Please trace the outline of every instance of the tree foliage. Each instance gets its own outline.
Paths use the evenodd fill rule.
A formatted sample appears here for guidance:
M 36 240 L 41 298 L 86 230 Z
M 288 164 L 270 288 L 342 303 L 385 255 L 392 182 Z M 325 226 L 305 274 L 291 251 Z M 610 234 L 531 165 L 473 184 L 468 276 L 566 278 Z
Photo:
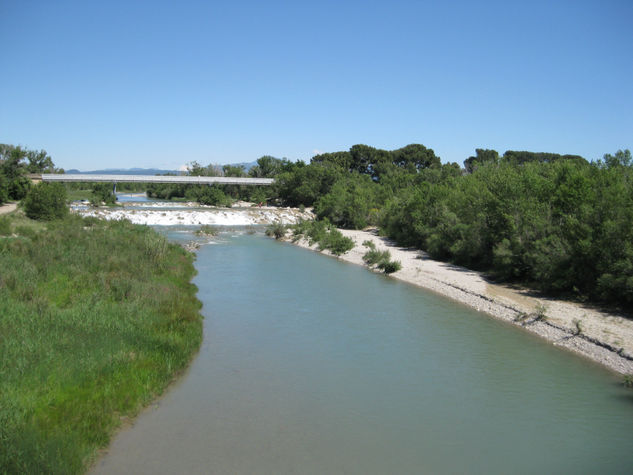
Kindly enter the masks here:
M 66 188 L 62 183 L 52 182 L 54 183 L 43 182 L 31 188 L 23 202 L 24 211 L 29 218 L 39 220 L 49 220 L 64 218 L 68 213 L 68 208 L 66 200 Z

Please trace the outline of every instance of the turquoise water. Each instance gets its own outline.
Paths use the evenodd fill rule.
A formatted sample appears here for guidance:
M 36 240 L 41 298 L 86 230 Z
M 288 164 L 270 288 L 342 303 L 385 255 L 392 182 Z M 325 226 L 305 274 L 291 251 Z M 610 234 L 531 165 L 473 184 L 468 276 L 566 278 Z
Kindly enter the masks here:
M 196 282 L 205 317 L 205 341 L 187 374 L 152 408 L 145 412 L 131 429 L 124 430 L 114 440 L 109 453 L 95 468 L 95 473 L 587 473 L 630 473 L 633 466 L 633 392 L 620 386 L 616 377 L 587 361 L 553 347 L 521 331 L 448 300 L 358 267 L 262 237 L 236 231 L 220 235 L 215 244 L 204 246 L 198 253 Z

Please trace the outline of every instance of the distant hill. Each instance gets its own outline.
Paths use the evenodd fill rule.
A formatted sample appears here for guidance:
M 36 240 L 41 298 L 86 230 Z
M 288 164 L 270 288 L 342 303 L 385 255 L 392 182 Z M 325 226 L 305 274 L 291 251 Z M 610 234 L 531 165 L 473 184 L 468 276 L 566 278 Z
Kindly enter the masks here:
M 76 169 L 64 170 L 68 174 L 94 174 L 117 175 L 157 175 L 174 174 L 179 175 L 184 173 L 177 170 L 169 170 L 149 168 L 139 168 L 119 169 L 113 168 L 111 169 L 89 171 L 81 171 Z
M 257 165 L 257 161 L 254 161 L 250 162 L 246 162 L 230 164 L 230 165 L 235 166 L 240 166 L 244 167 L 245 171 L 248 172 L 253 166 Z
M 149 168 L 130 168 L 128 169 L 113 168 L 109 169 L 88 171 L 82 171 L 75 169 L 64 170 L 66 174 L 93 174 L 116 175 L 162 175 L 169 174 L 184 175 L 184 172 L 177 170 L 169 170 Z M 233 166 L 243 166 L 247 173 L 253 166 L 257 165 L 256 161 L 251 162 L 246 162 L 231 164 Z

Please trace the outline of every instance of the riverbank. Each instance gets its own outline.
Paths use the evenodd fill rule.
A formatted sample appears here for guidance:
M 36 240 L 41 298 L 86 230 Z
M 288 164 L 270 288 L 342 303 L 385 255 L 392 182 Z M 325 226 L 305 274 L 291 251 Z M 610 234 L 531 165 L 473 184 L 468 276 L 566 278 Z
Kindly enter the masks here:
M 190 282 L 195 274 L 194 257 L 153 230 L 121 222 L 82 220 L 72 215 L 63 221 L 32 222 L 18 213 L 3 218 L 4 225 L 0 232 L 0 356 L 0 441 L 0 473 L 81 473 L 88 467 L 99 448 L 106 446 L 113 431 L 159 395 L 188 364 L 202 342 L 202 319 L 195 286 Z
M 339 230 L 354 241 L 355 247 L 350 251 L 340 256 L 340 260 L 365 266 L 362 256 L 368 250 L 362 243 L 371 240 L 379 250 L 389 250 L 393 260 L 401 261 L 402 269 L 392 274 L 394 278 L 432 291 L 531 332 L 559 346 L 581 355 L 621 374 L 633 375 L 633 321 L 624 317 L 581 304 L 538 296 L 529 290 L 491 283 L 480 273 L 448 263 L 432 260 L 424 251 L 402 248 L 385 238 L 378 236 L 376 230 Z M 310 246 L 307 240 L 301 239 L 294 244 L 317 251 L 318 244 Z

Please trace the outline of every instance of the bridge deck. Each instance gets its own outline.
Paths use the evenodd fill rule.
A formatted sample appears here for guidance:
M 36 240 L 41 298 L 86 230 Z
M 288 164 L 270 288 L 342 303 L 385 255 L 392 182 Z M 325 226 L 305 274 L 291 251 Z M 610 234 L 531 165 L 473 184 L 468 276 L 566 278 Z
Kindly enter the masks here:
M 217 184 L 266 186 L 274 183 L 274 179 L 266 178 L 249 178 L 227 177 L 193 176 L 169 176 L 163 175 L 159 176 L 145 175 L 118 175 L 96 174 L 42 174 L 40 178 L 44 181 L 71 182 L 98 182 L 121 183 L 127 182 L 146 183 L 165 183 L 188 184 L 206 184 L 210 185 Z

